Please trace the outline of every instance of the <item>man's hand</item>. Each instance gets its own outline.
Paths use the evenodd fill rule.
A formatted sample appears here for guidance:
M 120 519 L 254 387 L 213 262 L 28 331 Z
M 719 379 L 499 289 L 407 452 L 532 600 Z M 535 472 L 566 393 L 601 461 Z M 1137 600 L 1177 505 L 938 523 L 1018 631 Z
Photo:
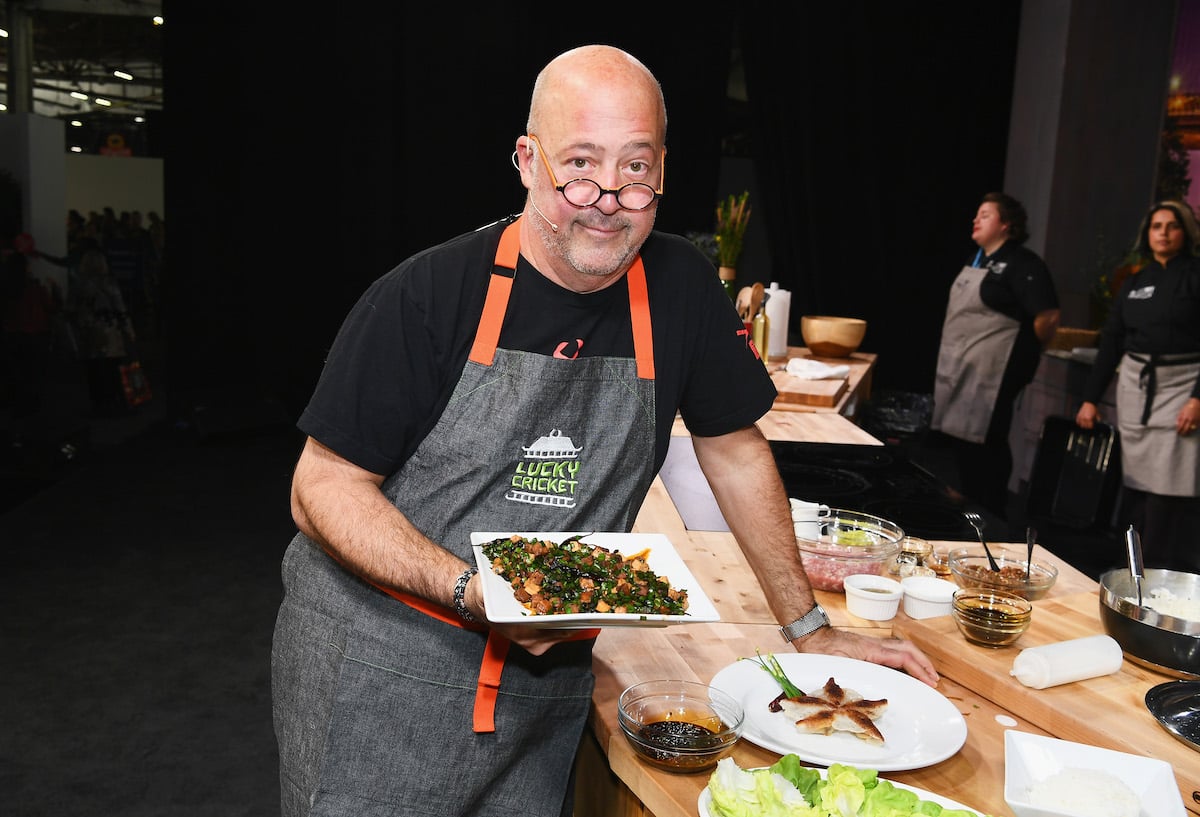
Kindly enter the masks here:
M 805 653 L 835 655 L 862 660 L 901 670 L 932 687 L 937 687 L 939 676 L 929 658 L 914 643 L 898 638 L 877 638 L 831 627 L 824 627 L 799 641 L 798 651 Z

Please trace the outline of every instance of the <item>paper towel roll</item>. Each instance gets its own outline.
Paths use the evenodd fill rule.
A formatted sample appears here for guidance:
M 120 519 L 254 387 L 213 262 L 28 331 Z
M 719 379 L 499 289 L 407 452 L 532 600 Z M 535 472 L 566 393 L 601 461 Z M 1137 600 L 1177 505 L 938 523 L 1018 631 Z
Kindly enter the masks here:
M 764 307 L 771 325 L 768 337 L 768 349 L 770 358 L 787 358 L 787 351 L 788 319 L 790 311 L 790 291 L 780 289 L 777 282 L 771 282 L 767 292 L 769 296 Z
M 1114 673 L 1121 669 L 1123 657 L 1121 648 L 1115 640 L 1106 635 L 1097 635 L 1024 649 L 1015 657 L 1010 674 L 1026 686 L 1039 689 Z

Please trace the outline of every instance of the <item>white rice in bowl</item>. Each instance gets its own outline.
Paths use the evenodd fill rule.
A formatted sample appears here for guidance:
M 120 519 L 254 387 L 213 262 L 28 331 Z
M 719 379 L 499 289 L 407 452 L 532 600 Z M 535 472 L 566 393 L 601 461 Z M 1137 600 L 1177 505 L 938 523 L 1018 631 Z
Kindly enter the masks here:
M 1138 797 L 1125 782 L 1110 773 L 1094 769 L 1066 768 L 1042 780 L 1035 782 L 1028 788 L 1029 803 L 1040 808 L 1051 809 L 1083 817 L 1139 817 L 1141 811 Z
M 1164 615 L 1191 621 L 1200 621 L 1200 599 L 1189 597 L 1177 596 L 1165 588 L 1153 588 L 1149 594 L 1143 597 L 1142 606 Z M 1137 599 L 1132 597 L 1126 597 L 1126 601 L 1133 605 L 1137 606 Z

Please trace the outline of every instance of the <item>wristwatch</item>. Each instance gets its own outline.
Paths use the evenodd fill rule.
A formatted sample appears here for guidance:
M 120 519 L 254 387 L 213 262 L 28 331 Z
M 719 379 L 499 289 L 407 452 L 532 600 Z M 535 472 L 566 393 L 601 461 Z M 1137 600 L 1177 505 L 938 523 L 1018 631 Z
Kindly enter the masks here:
M 795 639 L 808 635 L 823 627 L 830 625 L 830 621 L 826 613 L 819 604 L 815 604 L 813 608 L 802 617 L 779 629 L 784 640 L 790 643 Z

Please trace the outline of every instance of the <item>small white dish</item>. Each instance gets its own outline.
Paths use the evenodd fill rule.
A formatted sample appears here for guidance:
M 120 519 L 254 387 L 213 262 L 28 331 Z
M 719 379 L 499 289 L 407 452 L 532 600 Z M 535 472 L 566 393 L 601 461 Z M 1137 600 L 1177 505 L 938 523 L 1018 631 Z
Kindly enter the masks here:
M 1005 801 L 1017 817 L 1093 817 L 1097 813 L 1082 802 L 1076 810 L 1039 806 L 1031 802 L 1031 788 L 1061 773 L 1088 774 L 1102 773 L 1120 781 L 1138 798 L 1140 807 L 1137 817 L 1185 817 L 1185 809 L 1171 764 L 1161 760 L 1013 730 L 1005 730 Z
M 860 618 L 875 621 L 885 621 L 894 618 L 899 608 L 903 591 L 900 583 L 887 577 L 871 574 L 852 574 L 844 578 L 843 584 L 848 612 Z
M 903 610 L 910 618 L 919 619 L 952 615 L 953 596 L 958 587 L 954 582 L 934 577 L 924 576 L 909 576 L 900 581 L 903 591 Z

